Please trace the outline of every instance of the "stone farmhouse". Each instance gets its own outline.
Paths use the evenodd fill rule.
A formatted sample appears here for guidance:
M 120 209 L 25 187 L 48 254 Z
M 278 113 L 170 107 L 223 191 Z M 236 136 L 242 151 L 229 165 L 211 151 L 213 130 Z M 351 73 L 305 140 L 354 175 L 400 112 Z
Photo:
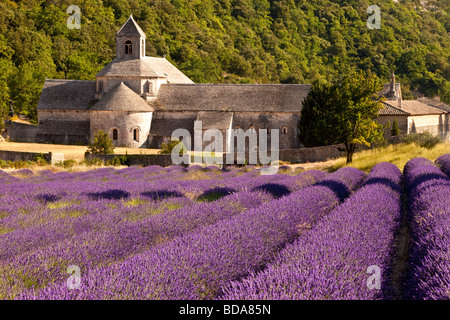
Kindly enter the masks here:
M 450 105 L 440 101 L 423 97 L 416 100 L 402 100 L 401 85 L 395 82 L 395 76 L 392 72 L 390 83 L 384 85 L 384 89 L 378 94 L 383 96 L 387 99 L 383 103 L 384 109 L 380 110 L 378 121 L 383 124 L 388 122 L 392 123 L 396 118 L 399 124 L 400 133 L 418 133 L 427 131 L 446 140 L 450 138 L 449 134 L 450 128 L 449 122 L 450 116 Z
M 85 145 L 91 141 L 98 130 L 106 132 L 113 141 L 115 146 L 160 148 L 162 142 L 169 141 L 174 130 L 182 128 L 188 130 L 193 138 L 195 121 L 202 121 L 202 131 L 212 128 L 221 130 L 226 138 L 226 129 L 238 129 L 249 130 L 268 129 L 268 140 L 271 141 L 270 130 L 279 129 L 279 149 L 299 148 L 297 124 L 300 117 L 302 102 L 312 86 L 308 84 L 196 84 L 163 57 L 149 57 L 145 55 L 146 36 L 131 15 L 116 34 L 116 57 L 97 74 L 95 81 L 46 79 L 37 107 L 39 124 L 31 133 L 24 129 L 10 131 L 10 139 L 14 141 L 33 141 L 42 143 L 75 144 Z M 432 99 L 402 100 L 400 84 L 395 82 L 395 75 L 379 94 L 385 96 L 384 109 L 380 112 L 379 121 L 385 123 L 397 118 L 402 133 L 429 131 L 448 139 L 450 106 Z

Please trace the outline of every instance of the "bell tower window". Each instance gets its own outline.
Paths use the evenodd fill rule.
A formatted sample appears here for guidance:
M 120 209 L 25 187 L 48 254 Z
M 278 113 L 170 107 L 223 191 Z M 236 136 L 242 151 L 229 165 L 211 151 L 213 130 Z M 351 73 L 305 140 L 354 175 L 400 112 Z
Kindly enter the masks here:
M 132 42 L 129 40 L 128 39 L 125 43 L 125 54 L 131 55 L 132 53 Z

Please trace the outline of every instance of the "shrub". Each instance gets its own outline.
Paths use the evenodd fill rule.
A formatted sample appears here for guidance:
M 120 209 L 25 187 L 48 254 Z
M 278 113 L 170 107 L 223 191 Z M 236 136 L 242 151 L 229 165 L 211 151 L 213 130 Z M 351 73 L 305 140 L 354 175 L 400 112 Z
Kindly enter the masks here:
M 30 166 L 31 162 L 21 161 L 23 160 L 17 160 L 19 161 L 15 161 L 11 162 L 11 167 L 15 168 L 16 169 L 21 169 L 26 168 L 29 164 Z
M 76 161 L 72 159 L 68 159 L 68 160 L 61 161 L 57 163 L 56 162 L 56 166 L 60 166 L 66 169 L 72 168 L 73 166 L 77 164 L 77 161 Z
M 437 136 L 433 136 L 431 133 L 427 132 L 423 132 L 421 133 L 409 134 L 402 138 L 402 142 L 409 144 L 410 143 L 414 143 L 419 146 L 425 148 L 430 149 L 434 148 L 437 144 L 441 142 L 441 138 Z
M 80 165 L 91 166 L 99 166 L 103 165 L 103 161 L 99 158 L 95 157 L 91 159 L 86 159 L 80 162 Z
M 37 165 L 42 166 L 44 166 L 48 164 L 47 161 L 46 161 L 43 153 L 38 153 L 40 154 L 35 155 L 34 161 Z
M 393 124 L 391 130 L 391 136 L 396 136 L 400 134 L 399 125 L 397 119 L 394 119 Z
M 116 156 L 113 158 L 105 161 L 105 165 L 108 166 L 120 166 L 121 164 L 119 157 Z
M 174 147 L 180 143 L 182 144 L 179 154 L 179 155 L 183 155 L 183 148 L 184 146 L 182 142 L 181 143 L 178 139 L 174 139 L 166 143 L 162 143 L 161 145 L 161 149 L 159 152 L 159 154 L 171 154 Z
M 99 130 L 97 134 L 96 134 L 94 138 L 94 142 L 89 144 L 88 147 L 88 152 L 94 154 L 113 154 L 114 152 L 114 148 L 111 140 L 106 133 L 101 130 Z

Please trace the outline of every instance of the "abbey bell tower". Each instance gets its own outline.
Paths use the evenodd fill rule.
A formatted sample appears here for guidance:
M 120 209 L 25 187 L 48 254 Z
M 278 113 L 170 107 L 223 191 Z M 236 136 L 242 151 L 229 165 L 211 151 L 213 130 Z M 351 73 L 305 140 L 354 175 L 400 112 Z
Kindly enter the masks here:
M 146 36 L 143 31 L 135 21 L 131 15 L 130 16 L 117 33 L 116 36 L 116 59 L 141 59 L 145 57 L 145 42 Z

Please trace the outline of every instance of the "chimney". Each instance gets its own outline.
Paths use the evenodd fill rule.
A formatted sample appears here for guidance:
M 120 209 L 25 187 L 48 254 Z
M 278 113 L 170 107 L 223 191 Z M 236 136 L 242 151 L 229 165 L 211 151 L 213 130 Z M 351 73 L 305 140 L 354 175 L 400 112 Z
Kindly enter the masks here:
M 393 98 L 396 96 L 395 87 L 395 75 L 393 70 L 392 69 L 390 81 L 390 86 L 389 95 L 392 99 Z

